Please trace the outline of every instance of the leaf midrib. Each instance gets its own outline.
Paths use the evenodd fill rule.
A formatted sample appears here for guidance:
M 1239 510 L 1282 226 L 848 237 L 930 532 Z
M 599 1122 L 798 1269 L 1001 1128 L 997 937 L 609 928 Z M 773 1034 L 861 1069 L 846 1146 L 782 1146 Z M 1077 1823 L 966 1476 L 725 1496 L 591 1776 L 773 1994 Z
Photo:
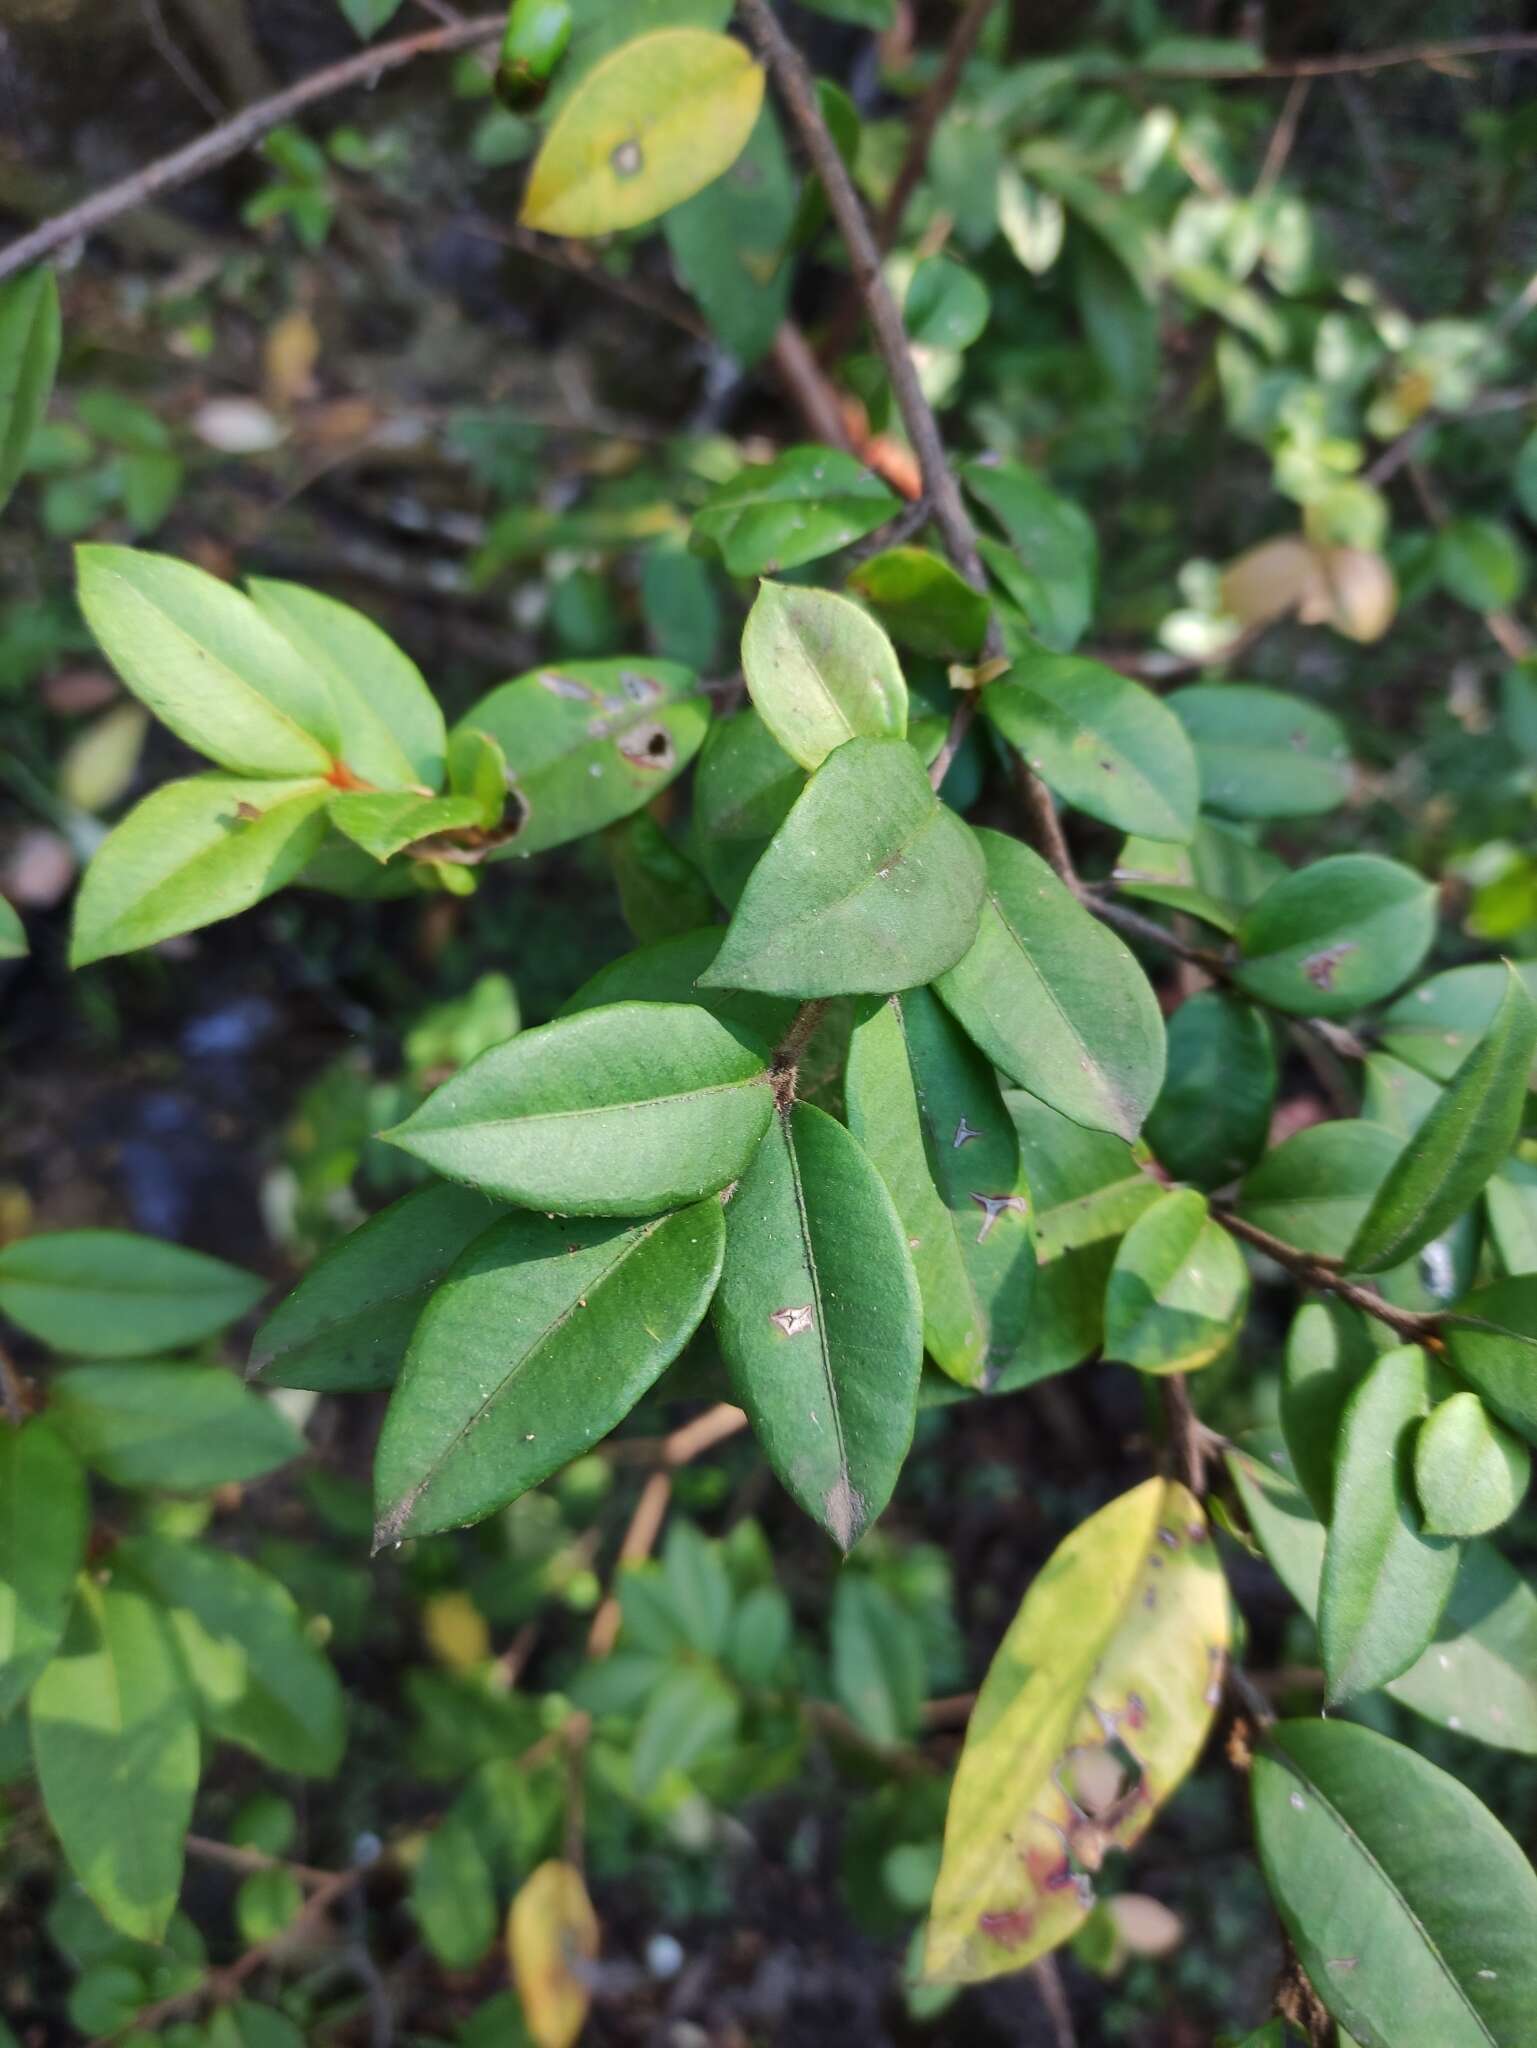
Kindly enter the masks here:
M 800 1235 L 804 1250 L 815 1308 L 815 1330 L 830 1414 L 833 1422 L 840 1473 L 851 1503 L 858 1497 L 849 1460 L 839 1398 L 828 1341 L 823 1297 L 798 1156 L 792 1130 L 793 1110 L 779 1115 L 780 1133 L 787 1155 Z
M 1128 1123 L 1136 1125 L 1135 1106 L 1114 1081 L 1103 1061 L 1092 1049 L 1067 1011 L 1050 980 L 1035 959 L 1020 933 L 1013 925 L 997 893 L 989 883 L 987 899 L 994 909 L 1002 926 L 1060 1019 L 1071 1041 L 1088 1065 L 1088 1070 L 1098 1084 L 1097 1091 L 1118 1120 L 1119 1131 L 1124 1135 Z

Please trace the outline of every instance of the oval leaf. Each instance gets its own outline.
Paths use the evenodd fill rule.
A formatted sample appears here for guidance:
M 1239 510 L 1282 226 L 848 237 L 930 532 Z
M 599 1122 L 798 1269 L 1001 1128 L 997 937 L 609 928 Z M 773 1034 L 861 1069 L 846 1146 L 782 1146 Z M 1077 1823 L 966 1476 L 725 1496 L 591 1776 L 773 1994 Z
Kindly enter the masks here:
M 1509 1520 L 1524 1499 L 1531 1478 L 1531 1458 L 1526 1446 L 1490 1418 L 1476 1394 L 1464 1390 L 1441 1402 L 1422 1425 L 1414 1442 L 1414 1479 L 1427 1533 L 1465 1538 L 1486 1534 Z
M 303 1443 L 296 1430 L 268 1400 L 248 1390 L 227 1370 L 190 1364 L 140 1362 L 79 1366 L 55 1375 L 49 1417 L 77 1454 L 112 1483 L 128 1488 L 160 1488 L 185 1493 L 259 1477 L 296 1456 Z
M 77 1574 L 84 1560 L 88 1527 L 88 1498 L 85 1476 L 76 1458 L 45 1419 L 35 1418 L 17 1427 L 0 1427 L 0 1721 L 20 1703 L 57 1648 L 69 1615 Z
M 1234 977 L 1240 987 L 1256 998 L 1290 1014 L 1341 1017 L 1387 995 L 1412 975 L 1429 949 L 1435 930 L 1436 902 L 1434 887 L 1411 869 L 1378 856 L 1361 854 L 1327 857 L 1275 883 L 1243 918 L 1237 936 L 1244 958 Z
M 375 1465 L 378 1545 L 466 1524 L 501 1507 L 582 1453 L 618 1424 L 686 1343 L 705 1313 L 720 1271 L 724 1234 L 719 1202 L 711 1200 L 639 1224 L 516 1214 L 495 1225 L 466 1251 L 433 1296 L 417 1327 L 388 1408 Z
M 901 502 L 871 471 L 849 454 L 814 443 L 788 449 L 771 463 L 749 465 L 713 491 L 694 518 L 694 532 L 719 550 L 727 570 L 736 577 L 775 574 L 822 557 L 863 538 L 899 511 Z
M 805 786 L 806 777 L 768 732 L 757 712 L 749 707 L 713 724 L 703 746 L 693 784 L 693 818 L 700 862 L 716 894 L 728 908 L 734 908 L 753 869 Z
M 1456 1373 L 1478 1393 L 1493 1412 L 1530 1441 L 1537 1442 L 1537 1276 L 1516 1276 L 1477 1290 L 1457 1303 L 1443 1330 L 1449 1356 Z
M 925 1942 L 925 1975 L 949 1981 L 973 1981 L 1022 1968 L 1071 1937 L 1096 1903 L 1093 1876 L 1108 1849 L 1129 1849 L 1197 1759 L 1218 1703 L 1230 1629 L 1227 1590 L 1200 1506 L 1183 1485 L 1154 1479 L 1111 1502 L 1067 1537 L 1036 1578 L 993 1659 L 973 1711 L 947 1814 L 943 1857 Z
M 1195 1371 L 1221 1356 L 1241 1326 L 1249 1294 L 1249 1271 L 1235 1242 L 1209 1214 L 1205 1198 L 1191 1189 L 1165 1193 L 1136 1220 L 1118 1247 L 1106 1291 L 1103 1347 L 1106 1357 L 1155 1373 Z
M 639 1216 L 713 1192 L 741 1174 L 774 1111 L 764 1048 L 739 1027 L 726 1024 L 698 1005 L 625 1002 L 579 1013 L 526 1033 L 483 1054 L 434 1092 L 411 1117 L 384 1136 L 439 1172 L 521 1205 L 568 1214 Z
M 898 659 L 885 633 L 857 604 L 834 593 L 764 581 L 748 617 L 742 639 L 742 658 L 749 694 L 764 724 L 786 753 L 806 769 L 816 769 L 834 749 L 850 738 L 906 735 L 908 694 Z
M 34 432 L 42 421 L 54 382 L 60 346 L 60 313 L 55 275 L 50 268 L 40 267 L 24 273 L 0 287 L 0 508 L 5 502 L 27 462 Z
M 1332 810 L 1345 801 L 1352 787 L 1352 764 L 1343 729 L 1331 715 L 1295 695 L 1251 685 L 1228 683 L 1213 685 L 1196 684 L 1172 693 L 1165 702 L 1185 729 L 1195 749 L 1203 804 L 1237 819 L 1305 818 Z
M 1145 1135 L 1156 1156 L 1174 1178 L 1208 1189 L 1224 1185 L 1251 1167 L 1264 1151 L 1277 1089 L 1278 1073 L 1271 1027 L 1254 1006 L 1219 991 L 1205 991 L 1183 1002 L 1167 1023 L 1167 1071 L 1161 1091 L 1148 1116 Z
M 1331 1516 L 1335 1448 L 1346 1405 L 1379 1354 L 1364 1315 L 1338 1299 L 1328 1297 L 1303 1304 L 1292 1322 L 1284 1353 L 1280 1399 L 1281 1426 L 1296 1474 L 1316 1514 L 1326 1523 Z
M 524 2021 L 537 2048 L 574 2048 L 584 2025 L 590 2001 L 590 1967 L 599 1950 L 600 1928 L 579 1871 L 566 1862 L 548 1861 L 534 1870 L 519 1889 L 507 1917 L 507 1944 L 509 1963 Z
M 1240 1187 L 1237 1211 L 1243 1218 L 1302 1251 L 1336 1259 L 1350 1242 L 1370 1204 L 1402 1153 L 1403 1140 L 1382 1126 L 1358 1120 L 1340 1120 L 1306 1127 L 1268 1152 Z
M 261 1279 L 221 1260 L 179 1245 L 125 1231 L 82 1230 L 42 1234 L 18 1240 L 0 1251 L 0 1310 L 56 1350 L 88 1357 L 138 1356 L 191 1346 L 245 1315 L 265 1290 Z
M 748 142 L 762 106 L 765 76 L 746 48 L 731 37 L 691 28 L 663 29 L 625 42 L 591 69 L 561 108 L 532 167 L 520 217 L 523 225 L 552 234 L 581 237 L 605 235 L 649 221 L 693 196 L 728 169 Z
M 799 1102 L 787 1117 L 779 1115 L 726 1209 L 726 1254 L 713 1318 L 736 1400 L 746 1409 L 762 1448 L 785 1488 L 846 1552 L 886 1506 L 912 1438 L 922 1349 L 922 1306 L 903 1226 L 879 1174 L 851 1135 L 823 1112 Z

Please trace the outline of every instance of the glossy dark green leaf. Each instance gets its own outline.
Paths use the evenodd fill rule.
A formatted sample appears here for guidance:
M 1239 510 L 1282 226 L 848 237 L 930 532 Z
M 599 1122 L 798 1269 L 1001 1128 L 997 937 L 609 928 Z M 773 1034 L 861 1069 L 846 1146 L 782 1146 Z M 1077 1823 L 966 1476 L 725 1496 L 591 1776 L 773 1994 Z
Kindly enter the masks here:
M 3 506 L 26 463 L 34 432 L 42 421 L 54 382 L 60 346 L 60 316 L 56 281 L 52 269 L 40 267 L 21 274 L 0 287 L 0 508 Z
M 751 366 L 767 351 L 785 314 L 793 266 L 785 261 L 786 247 L 796 212 L 795 185 L 774 110 L 765 105 L 741 155 L 723 175 L 665 216 L 664 229 L 674 264 L 724 348 L 744 366 Z
M 1525 2048 L 1537 1997 L 1537 1879 L 1519 1847 L 1474 1796 L 1446 1772 L 1372 1730 L 1340 1721 L 1282 1722 L 1256 1755 L 1252 1777 L 1255 1830 L 1266 1881 L 1310 1981 L 1334 2016 L 1358 2038 L 1402 2048 Z
M 742 660 L 749 693 L 764 725 L 787 754 L 805 768 L 816 770 L 837 747 L 852 738 L 903 737 L 907 728 L 908 690 L 894 650 L 883 629 L 858 605 L 834 592 L 764 581 L 742 632 Z
M 998 524 L 1004 542 L 982 535 L 982 549 L 987 568 L 1024 612 L 1036 637 L 1051 650 L 1064 653 L 1078 643 L 1093 614 L 1097 573 L 1097 544 L 1093 525 L 1080 506 L 1052 489 L 1033 471 L 1020 463 L 980 461 L 963 465 L 960 472 L 967 491 Z
M 494 1511 L 593 1446 L 618 1423 L 683 1347 L 705 1313 L 720 1270 L 724 1233 L 720 1204 L 712 1199 L 641 1223 L 515 1215 L 496 1225 L 468 1249 L 432 1298 L 418 1325 L 389 1405 L 374 1467 L 379 1545 L 473 1522 Z
M 34 1685 L 29 1706 L 32 1746 L 45 1808 L 71 1868 L 92 1902 L 112 1926 L 140 1941 L 159 1942 L 172 1916 L 180 1886 L 185 1832 L 190 1821 L 201 1761 L 194 1707 L 163 1617 L 139 1592 L 82 1579 L 62 1648 Z
M 1346 1404 L 1337 1445 L 1330 1520 L 1320 1592 L 1319 1629 L 1329 1701 L 1345 1700 L 1400 1676 L 1418 1659 L 1436 1632 L 1457 1574 L 1458 1545 L 1423 1531 L 1412 1475 L 1415 1434 L 1436 1399 L 1432 1366 L 1421 1348 L 1402 1345 L 1376 1360 Z
M 1163 841 L 1187 840 L 1195 828 L 1199 786 L 1194 752 L 1182 726 L 1156 697 L 1142 685 L 1082 657 L 1041 655 L 1020 662 L 984 692 L 981 705 L 992 724 L 1064 801 L 1117 828 Z
M 1010 1078 L 1074 1121 L 1130 1139 L 1135 1135 L 1164 1078 L 1163 1020 L 1147 978 L 1129 950 L 1078 903 L 1041 858 L 1020 842 L 986 829 L 976 834 L 987 862 L 987 893 L 976 941 L 964 958 L 938 981 L 940 996 L 975 1043 Z
M 286 1587 L 243 1557 L 203 1544 L 180 1543 L 165 1536 L 145 1535 L 128 1539 L 114 1555 L 124 1574 L 154 1600 L 168 1623 L 209 1734 L 242 1746 L 276 1770 L 314 1777 L 330 1777 L 340 1761 L 347 1733 L 344 1696 L 333 1666 L 307 1635 L 303 1613 Z
M 1510 1519 L 1525 1497 L 1531 1478 L 1531 1456 L 1525 1445 L 1491 1418 L 1476 1393 L 1460 1391 L 1437 1404 L 1415 1438 L 1414 1481 L 1427 1533 L 1465 1538 L 1486 1534 Z
M 507 762 L 509 814 L 493 858 L 532 855 L 596 831 L 646 805 L 684 769 L 700 747 L 709 721 L 709 704 L 691 670 L 649 657 L 571 662 L 541 669 L 504 683 L 473 705 L 450 739 L 466 729 L 484 731 L 501 747 Z
M 883 993 L 926 983 L 956 964 L 976 934 L 984 883 L 982 856 L 968 827 L 932 792 L 916 752 L 902 740 L 859 738 L 840 746 L 815 773 L 749 878 L 716 961 L 701 978 L 703 986 L 738 987 L 805 998 L 842 993 Z
M 265 1291 L 262 1280 L 226 1262 L 173 1243 L 124 1231 L 81 1230 L 46 1233 L 17 1240 L 0 1251 L 0 1311 L 56 1350 L 88 1357 L 138 1356 L 188 1346 L 219 1331 L 246 1313 Z
M 239 914 L 295 879 L 318 850 L 325 833 L 324 809 L 331 792 L 325 781 L 249 778 L 209 773 L 165 784 L 140 801 L 106 838 L 87 869 L 76 903 L 70 958 L 76 968 Z
M 1221 1186 L 1251 1168 L 1264 1150 L 1277 1090 L 1277 1063 L 1270 1026 L 1254 1006 L 1219 991 L 1205 991 L 1183 1002 L 1167 1023 L 1167 1070 L 1161 1091 L 1147 1118 L 1146 1141 L 1173 1177 L 1208 1189 Z
M 791 1497 L 847 1551 L 887 1504 L 912 1438 L 922 1350 L 922 1303 L 901 1219 L 876 1169 L 844 1127 L 807 1103 L 797 1103 L 789 1117 L 778 1116 L 726 1209 L 726 1255 L 713 1318 L 736 1398 L 746 1410 L 766 1456 Z
M 1329 856 L 1275 883 L 1243 918 L 1237 937 L 1244 958 L 1234 977 L 1242 989 L 1289 1014 L 1343 1016 L 1388 995 L 1414 973 L 1428 950 L 1435 931 L 1436 897 L 1433 885 L 1408 867 L 1372 854 Z
M 1484 1192 L 1484 1209 L 1490 1242 L 1502 1276 L 1537 1273 L 1537 1165 L 1514 1157 L 1490 1180 Z
M 769 732 L 756 711 L 749 707 L 713 724 L 698 761 L 693 790 L 694 822 L 700 863 L 722 902 L 734 909 L 751 872 L 804 787 L 806 776 Z
M 1432 1642 L 1413 1666 L 1383 1689 L 1390 1698 L 1437 1725 L 1498 1748 L 1537 1755 L 1537 1592 L 1488 1541 L 1467 1543 L 1452 1594 Z M 1258 1444 L 1231 1452 L 1228 1461 L 1253 1530 L 1286 1588 L 1310 1619 L 1316 1615 L 1326 1533 L 1286 1471 L 1283 1452 L 1266 1456 Z
M 0 1426 L 0 1721 L 15 1709 L 56 1650 L 68 1618 L 78 1571 L 84 1562 L 89 1516 L 86 1480 L 77 1459 L 45 1419 L 34 1418 L 19 1425 Z
M 50 1419 L 82 1460 L 116 1485 L 188 1493 L 261 1476 L 298 1455 L 303 1439 L 270 1401 L 243 1386 L 233 1374 L 219 1367 L 137 1360 L 129 1362 L 78 1366 L 58 1373 L 52 1381 Z
M 1457 1302 L 1443 1333 L 1449 1356 L 1456 1373 L 1480 1394 L 1491 1411 L 1532 1442 L 1537 1442 L 1537 1276 L 1516 1276 L 1481 1288 Z
M 1229 1346 L 1242 1323 L 1249 1292 L 1248 1268 L 1235 1242 L 1210 1215 L 1205 1198 L 1191 1189 L 1166 1192 L 1139 1216 L 1127 1232 L 1116 1253 L 1106 1289 L 1104 1347 L 1106 1357 L 1155 1373 L 1194 1371 L 1212 1362 Z
M 1512 971 L 1499 1006 L 1483 1038 L 1418 1128 L 1399 1168 L 1383 1182 L 1351 1245 L 1346 1261 L 1354 1270 L 1376 1272 L 1400 1263 L 1441 1233 L 1475 1199 L 1497 1166 L 1507 1157 L 1519 1132 L 1533 1058 L 1537 1053 L 1537 1007 Z
M 605 839 L 625 920 L 637 940 L 644 944 L 680 936 L 709 925 L 716 909 L 713 894 L 703 874 L 649 812 L 641 811 L 607 829 Z
M 1296 1474 L 1316 1514 L 1326 1523 L 1331 1516 L 1335 1449 L 1346 1407 L 1379 1353 L 1364 1315 L 1333 1296 L 1305 1302 L 1292 1321 L 1284 1351 L 1280 1400 L 1280 1422 Z
M 1028 1328 L 1034 1279 L 1029 1190 L 1021 1172 L 1017 1138 L 991 1066 L 976 1050 L 930 990 L 917 989 L 864 1006 L 851 1037 L 844 1084 L 849 1127 L 886 1182 L 906 1232 L 922 1296 L 925 1348 L 942 1370 L 962 1385 L 980 1385 L 1013 1356 Z
M 872 607 L 899 645 L 938 659 L 974 659 L 985 640 L 990 613 L 987 599 L 962 578 L 949 563 L 926 548 L 904 545 L 884 550 L 859 566 L 849 577 L 849 587 Z
M 862 538 L 900 510 L 900 503 L 887 486 L 853 457 L 817 444 L 792 447 L 771 463 L 746 466 L 736 477 L 718 487 L 695 516 L 694 532 L 720 550 L 728 571 L 735 576 L 771 575 L 814 560 Z
M 468 1244 L 498 1220 L 503 1210 L 479 1192 L 451 1183 L 437 1183 L 401 1198 L 327 1250 L 257 1332 L 252 1344 L 251 1371 L 270 1384 L 334 1391 L 371 1389 L 392 1385 L 417 1320 L 435 1288 Z
M 564 1017 L 486 1052 L 443 1085 L 387 1137 L 438 1171 L 514 1203 L 567 1214 L 640 1215 L 711 1193 L 739 1175 L 767 1127 L 773 1108 L 764 1048 L 739 1027 L 726 1024 L 698 1005 L 624 1002 Z
M 985 285 L 971 270 L 950 256 L 938 255 L 922 259 L 915 268 L 907 288 L 904 305 L 904 319 L 912 344 L 923 347 L 965 350 L 986 330 L 992 304 Z
M 622 956 L 602 968 L 561 1006 L 561 1016 L 619 1002 L 696 1003 L 728 1024 L 740 1025 L 764 1045 L 776 1045 L 793 1022 L 797 1007 L 793 999 L 734 990 L 698 987 L 698 979 L 715 959 L 726 932 L 722 926 L 709 926 L 644 946 Z
M 1352 768 L 1348 745 L 1339 721 L 1301 697 L 1257 686 L 1226 683 L 1218 685 L 1193 685 L 1172 693 L 1166 701 L 1194 744 L 1203 804 L 1240 819 L 1267 819 L 1311 816 L 1337 808 L 1351 793 Z
M 1356 1120 L 1343 1120 L 1307 1126 L 1268 1152 L 1239 1188 L 1238 1214 L 1299 1250 L 1336 1258 L 1341 1257 L 1402 1151 L 1402 1140 L 1381 1126 Z
M 423 797 L 411 792 L 349 792 L 331 797 L 327 814 L 332 825 L 381 864 L 417 842 L 428 840 L 439 834 L 465 831 L 482 823 L 484 805 L 473 795 Z

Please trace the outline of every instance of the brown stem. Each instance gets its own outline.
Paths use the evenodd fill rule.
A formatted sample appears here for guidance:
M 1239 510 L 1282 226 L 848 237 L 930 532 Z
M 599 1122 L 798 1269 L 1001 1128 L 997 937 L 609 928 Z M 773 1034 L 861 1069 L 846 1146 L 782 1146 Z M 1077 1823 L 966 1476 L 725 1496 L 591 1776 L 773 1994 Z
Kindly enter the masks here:
M 1223 1206 L 1213 1204 L 1214 1210 L 1226 1230 L 1260 1251 L 1314 1289 L 1330 1292 L 1390 1327 L 1407 1342 L 1422 1343 L 1435 1336 L 1442 1318 L 1436 1313 L 1401 1310 L 1374 1289 L 1345 1277 L 1328 1261 L 1290 1245 Z
M 1194 1410 L 1185 1374 L 1176 1372 L 1165 1376 L 1160 1382 L 1173 1460 L 1179 1480 L 1198 1498 L 1205 1494 L 1207 1465 L 1212 1449 L 1209 1434 Z
M 970 0 L 954 30 L 938 73 L 919 103 L 911 125 L 904 157 L 875 225 L 875 239 L 880 250 L 887 250 L 899 233 L 912 194 L 922 176 L 937 127 L 955 95 L 966 65 L 974 52 L 995 0 Z
M 314 103 L 374 80 L 421 57 L 452 52 L 500 37 L 505 24 L 503 15 L 490 15 L 383 43 L 307 76 L 282 91 L 249 106 L 184 147 L 159 158 L 0 249 L 0 280 L 27 268 L 75 239 L 94 233 L 124 213 L 217 167 Z
M 1502 55 L 1525 56 L 1537 55 L 1537 34 L 1515 33 L 1485 37 L 1392 46 L 1377 51 L 1297 58 L 1253 67 L 1218 65 L 1198 69 L 1135 67 L 1113 75 L 1113 82 L 1147 79 L 1221 80 L 1259 82 L 1281 79 L 1329 77 L 1367 72 L 1419 63 L 1440 67 L 1465 58 Z
M 0 1344 L 0 1402 L 8 1422 L 15 1427 L 20 1427 L 27 1419 L 30 1405 L 25 1385 L 19 1372 L 5 1347 Z

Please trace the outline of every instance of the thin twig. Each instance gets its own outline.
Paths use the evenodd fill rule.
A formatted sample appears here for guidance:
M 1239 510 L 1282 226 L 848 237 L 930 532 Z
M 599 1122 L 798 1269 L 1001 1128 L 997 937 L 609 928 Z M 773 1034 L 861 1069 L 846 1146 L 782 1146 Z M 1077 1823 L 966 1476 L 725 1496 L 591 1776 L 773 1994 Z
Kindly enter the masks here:
M 208 87 L 172 36 L 164 19 L 158 0 L 141 0 L 141 8 L 150 40 L 167 65 L 209 118 L 219 121 L 225 113 L 225 106 Z
M 1205 1495 L 1208 1465 L 1222 1442 L 1200 1419 L 1192 1403 L 1186 1375 L 1177 1372 L 1165 1376 L 1160 1382 L 1172 1456 L 1178 1478 L 1198 1499 Z
M 926 495 L 911 502 L 880 527 L 844 551 L 843 561 L 846 570 L 851 570 L 877 555 L 905 544 L 919 535 L 932 519 L 932 508 Z
M 1449 66 L 1463 59 L 1500 55 L 1537 56 L 1537 34 L 1513 33 L 1486 37 L 1390 46 L 1377 51 L 1306 57 L 1252 66 L 1230 65 L 1187 67 L 1136 66 L 1112 75 L 1110 82 L 1124 82 L 1141 79 L 1252 82 L 1358 74 L 1407 65 Z
M 1070 2006 L 1056 1957 L 1048 1953 L 1030 1966 L 1029 1974 L 1050 2021 L 1055 2048 L 1078 2048 L 1077 2036 Z
M 1251 202 L 1261 202 L 1270 194 L 1281 175 L 1294 143 L 1302 109 L 1311 88 L 1311 78 L 1305 73 L 1293 79 L 1269 142 L 1263 162 L 1251 196 Z
M 1391 1328 L 1407 1342 L 1422 1343 L 1435 1336 L 1442 1319 L 1437 1312 L 1417 1312 L 1398 1308 L 1372 1288 L 1347 1278 L 1329 1261 L 1301 1250 L 1244 1219 L 1224 1205 L 1212 1205 L 1224 1229 L 1276 1262 L 1312 1289 L 1329 1292 Z
M 284 1870 L 308 1889 L 316 1889 L 330 1884 L 336 1873 L 292 1861 L 254 1848 L 237 1846 L 193 1833 L 184 1838 L 186 1853 L 200 1860 L 219 1864 L 236 1871 L 249 1874 L 272 1870 Z
M 889 248 L 899 232 L 912 194 L 922 176 L 937 127 L 955 95 L 966 65 L 974 52 L 996 0 L 971 0 L 955 27 L 939 69 L 913 115 L 904 155 L 890 190 L 875 223 L 875 240 L 881 251 Z
M 356 86 L 370 86 L 381 77 L 421 57 L 449 53 L 500 37 L 505 24 L 504 15 L 491 15 L 379 44 L 306 77 L 280 92 L 247 107 L 182 148 L 161 157 L 0 249 L 0 279 L 16 274 L 78 238 L 92 234 L 123 214 L 164 193 L 183 185 L 226 162 L 311 105 Z

